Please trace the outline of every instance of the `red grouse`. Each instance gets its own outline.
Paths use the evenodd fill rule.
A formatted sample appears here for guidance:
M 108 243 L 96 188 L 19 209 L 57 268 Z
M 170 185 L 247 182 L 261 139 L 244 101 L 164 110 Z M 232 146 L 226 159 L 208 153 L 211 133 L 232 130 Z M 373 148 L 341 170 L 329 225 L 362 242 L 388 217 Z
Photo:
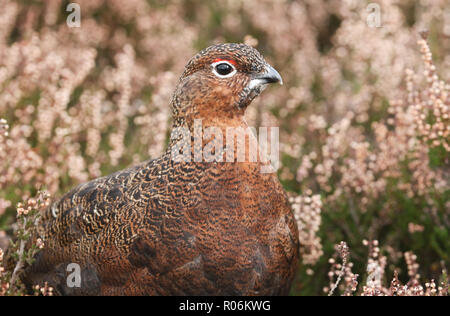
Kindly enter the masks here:
M 44 213 L 38 226 L 39 236 L 45 241 L 45 247 L 36 256 L 35 262 L 25 270 L 22 279 L 29 287 L 47 282 L 60 295 L 287 295 L 295 273 L 298 257 L 298 234 L 296 224 L 286 195 L 275 173 L 262 173 L 260 161 L 199 161 L 195 159 L 174 159 L 173 153 L 179 150 L 179 138 L 173 136 L 168 149 L 161 157 L 78 186 L 50 206 Z M 246 108 L 268 83 L 281 82 L 281 76 L 263 58 L 258 51 L 244 44 L 220 44 L 204 49 L 189 61 L 175 90 L 172 100 L 174 127 L 192 131 L 196 120 L 201 120 L 203 130 L 213 126 L 224 131 L 230 127 L 248 127 L 243 117 Z M 67 282 L 73 267 L 72 262 L 80 267 L 80 284 Z

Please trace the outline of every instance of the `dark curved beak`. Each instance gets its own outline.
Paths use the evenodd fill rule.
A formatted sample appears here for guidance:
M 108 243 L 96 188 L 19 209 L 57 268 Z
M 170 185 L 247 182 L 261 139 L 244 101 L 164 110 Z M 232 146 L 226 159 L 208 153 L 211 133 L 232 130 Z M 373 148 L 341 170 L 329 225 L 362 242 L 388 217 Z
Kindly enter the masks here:
M 267 64 L 263 73 L 258 74 L 253 78 L 256 79 L 261 80 L 262 83 L 277 83 L 283 84 L 283 81 L 281 75 L 271 66 Z

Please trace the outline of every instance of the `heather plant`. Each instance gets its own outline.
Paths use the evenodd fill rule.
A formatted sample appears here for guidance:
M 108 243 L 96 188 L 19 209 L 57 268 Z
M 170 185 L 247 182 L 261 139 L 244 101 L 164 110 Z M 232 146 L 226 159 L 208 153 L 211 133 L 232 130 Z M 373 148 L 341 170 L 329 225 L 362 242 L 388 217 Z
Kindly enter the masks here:
M 43 188 L 56 198 L 78 184 L 157 156 L 165 149 L 171 125 L 170 96 L 186 62 L 196 51 L 217 42 L 244 42 L 258 48 L 281 73 L 285 85 L 258 98 L 247 111 L 249 126 L 280 126 L 281 165 L 278 174 L 290 198 L 299 227 L 301 262 L 291 294 L 310 295 L 419 295 L 448 293 L 448 267 L 450 263 L 450 134 L 450 14 L 446 0 L 380 0 L 380 28 L 368 25 L 370 1 L 336 0 L 273 1 L 267 0 L 187 1 L 129 0 L 78 0 L 81 11 L 81 27 L 70 28 L 66 22 L 68 1 L 24 1 L 0 0 L 0 182 L 0 250 L 14 239 L 13 252 L 17 254 L 31 222 L 29 215 L 17 215 L 16 205 L 34 196 Z M 13 290 L 2 287 L 3 295 L 21 292 L 20 281 L 15 276 Z M 38 246 L 34 240 L 32 251 L 13 259 L 17 262 L 30 260 Z M 1 271 L 3 280 L 11 281 L 12 271 Z
M 9 295 L 23 295 L 27 293 L 25 288 L 20 279 L 20 275 L 25 267 L 25 266 L 33 263 L 35 254 L 44 247 L 44 243 L 42 239 L 36 236 L 33 230 L 40 218 L 40 211 L 44 209 L 50 205 L 50 196 L 46 193 L 39 193 L 38 197 L 28 199 L 25 204 L 19 203 L 17 206 L 17 219 L 14 231 L 15 238 L 9 242 L 8 249 L 9 254 L 8 259 L 8 266 L 13 267 L 10 272 L 5 268 L 6 264 L 3 264 L 4 258 L 4 252 L 0 247 L 0 296 Z M 53 289 L 46 284 L 42 288 L 37 286 L 33 289 L 36 295 L 40 294 L 46 296 L 50 296 Z
M 366 274 L 365 283 L 357 294 L 364 296 L 450 296 L 447 271 L 444 266 L 440 279 L 436 281 L 433 279 L 423 285 L 420 283 L 419 266 L 417 263 L 417 256 L 410 252 L 405 252 L 404 255 L 407 265 L 409 279 L 407 283 L 403 285 L 399 280 L 397 270 L 395 270 L 391 281 L 387 282 L 384 274 L 387 261 L 387 256 L 380 256 L 380 250 L 378 240 L 369 241 L 363 239 L 363 245 L 368 247 L 367 273 Z M 330 285 L 323 288 L 324 292 L 331 296 L 338 290 L 340 291 L 342 296 L 351 296 L 357 291 L 359 275 L 352 273 L 353 263 L 349 261 L 350 251 L 345 241 L 339 244 L 335 246 L 335 254 L 329 260 L 331 268 L 328 274 L 330 281 Z M 337 256 L 341 260 L 341 264 L 336 261 Z

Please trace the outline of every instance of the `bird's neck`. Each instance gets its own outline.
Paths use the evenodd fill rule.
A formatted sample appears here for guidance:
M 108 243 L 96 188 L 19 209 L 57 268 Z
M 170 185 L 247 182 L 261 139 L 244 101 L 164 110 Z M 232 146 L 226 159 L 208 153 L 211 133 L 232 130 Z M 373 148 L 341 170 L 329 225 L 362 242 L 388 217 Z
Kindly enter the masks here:
M 256 135 L 256 130 L 249 127 L 243 116 L 231 118 L 217 117 L 198 118 L 189 123 L 185 120 L 175 120 L 168 152 L 172 155 L 172 159 L 192 163 L 217 161 L 218 162 L 239 162 L 242 166 L 247 165 L 252 165 L 256 168 L 264 168 L 269 166 L 272 161 L 272 153 L 274 146 L 270 143 L 272 139 L 268 140 L 270 144 L 262 151 Z M 174 153 L 179 154 L 178 158 L 174 158 Z M 278 147 L 276 151 L 278 154 Z
M 212 136 L 218 137 L 222 135 L 224 145 L 226 142 L 226 136 L 230 134 L 230 130 L 237 130 L 241 129 L 246 130 L 249 128 L 248 124 L 243 116 L 231 117 L 222 117 L 216 116 L 212 117 L 200 117 L 192 119 L 178 118 L 174 118 L 169 147 L 170 147 L 179 142 L 181 132 L 184 137 L 187 133 L 193 141 L 200 136 L 204 145 L 210 141 L 210 137 L 208 135 L 212 134 Z

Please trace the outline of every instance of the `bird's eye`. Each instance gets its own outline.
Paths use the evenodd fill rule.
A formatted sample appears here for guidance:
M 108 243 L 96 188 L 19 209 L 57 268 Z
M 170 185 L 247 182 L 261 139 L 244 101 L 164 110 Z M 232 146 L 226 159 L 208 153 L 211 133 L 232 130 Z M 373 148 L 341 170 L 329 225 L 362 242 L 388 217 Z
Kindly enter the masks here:
M 236 72 L 236 70 L 234 66 L 230 63 L 226 61 L 220 61 L 212 64 L 213 69 L 213 73 L 217 76 L 221 78 L 227 78 L 233 76 Z
M 225 63 L 220 63 L 220 64 L 216 66 L 216 69 L 217 73 L 223 76 L 227 75 L 233 71 L 233 69 L 229 64 Z

